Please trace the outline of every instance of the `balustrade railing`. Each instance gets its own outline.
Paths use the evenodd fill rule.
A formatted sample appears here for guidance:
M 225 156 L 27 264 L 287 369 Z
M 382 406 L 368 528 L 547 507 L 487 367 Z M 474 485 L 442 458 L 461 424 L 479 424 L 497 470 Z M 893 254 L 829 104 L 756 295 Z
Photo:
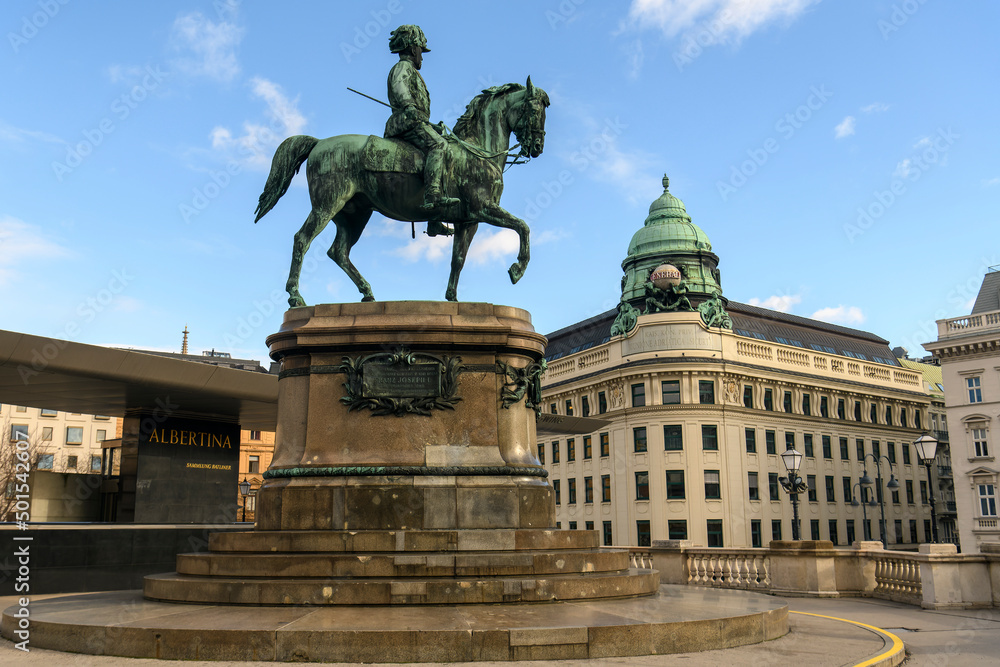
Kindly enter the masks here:
M 922 600 L 922 587 L 919 562 L 912 558 L 904 555 L 883 553 L 885 555 L 876 555 L 873 559 L 875 563 L 875 588 L 872 596 L 879 598 L 919 605 Z
M 770 561 L 766 550 L 727 550 L 713 548 L 702 550 L 686 550 L 687 556 L 688 584 L 767 591 L 770 587 Z

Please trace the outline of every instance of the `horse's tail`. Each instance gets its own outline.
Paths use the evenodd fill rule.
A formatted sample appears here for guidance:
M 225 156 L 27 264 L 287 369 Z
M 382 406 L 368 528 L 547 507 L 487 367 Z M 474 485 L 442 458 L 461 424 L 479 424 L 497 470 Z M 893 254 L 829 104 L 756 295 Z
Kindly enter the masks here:
M 280 144 L 273 157 L 271 170 L 266 182 L 264 190 L 260 196 L 256 212 L 255 223 L 274 207 L 279 199 L 287 190 L 293 178 L 318 142 L 317 138 L 305 135 L 298 135 L 287 138 Z

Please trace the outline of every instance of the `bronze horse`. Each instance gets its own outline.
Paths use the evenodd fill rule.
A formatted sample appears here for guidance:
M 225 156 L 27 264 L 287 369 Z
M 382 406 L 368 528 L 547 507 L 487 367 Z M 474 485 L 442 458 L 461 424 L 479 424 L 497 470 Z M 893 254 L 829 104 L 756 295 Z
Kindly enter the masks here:
M 303 258 L 311 243 L 332 219 L 337 227 L 336 239 L 326 254 L 348 274 L 363 296 L 362 301 L 375 301 L 370 286 L 350 260 L 350 250 L 360 237 L 374 210 L 391 219 L 407 222 L 421 222 L 433 219 L 454 224 L 453 252 L 446 299 L 457 301 L 457 282 L 479 222 L 515 230 L 519 237 L 519 255 L 508 271 L 513 284 L 522 277 L 529 259 L 529 229 L 526 223 L 499 206 L 512 132 L 518 140 L 521 156 L 536 157 L 543 153 L 545 112 L 550 100 L 544 90 L 533 86 L 529 76 L 526 86 L 512 83 L 486 89 L 469 103 L 450 136 L 444 194 L 461 200 L 441 211 L 423 211 L 422 157 L 416 149 L 398 141 L 360 135 L 340 135 L 321 140 L 305 135 L 291 136 L 279 146 L 257 208 L 255 222 L 273 208 L 305 161 L 312 210 L 294 239 L 291 266 L 286 287 L 291 307 L 306 305 L 298 289 Z M 369 169 L 375 161 L 383 165 L 379 170 Z M 405 165 L 395 170 L 391 165 Z

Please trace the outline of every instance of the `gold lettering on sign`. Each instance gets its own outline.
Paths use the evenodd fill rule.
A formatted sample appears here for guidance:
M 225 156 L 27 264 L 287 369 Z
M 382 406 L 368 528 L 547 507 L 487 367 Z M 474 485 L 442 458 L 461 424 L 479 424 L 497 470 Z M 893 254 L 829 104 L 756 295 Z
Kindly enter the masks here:
M 232 449 L 232 443 L 229 435 L 174 429 L 153 429 L 149 437 L 149 443 L 168 444 L 214 448 L 221 448 Z

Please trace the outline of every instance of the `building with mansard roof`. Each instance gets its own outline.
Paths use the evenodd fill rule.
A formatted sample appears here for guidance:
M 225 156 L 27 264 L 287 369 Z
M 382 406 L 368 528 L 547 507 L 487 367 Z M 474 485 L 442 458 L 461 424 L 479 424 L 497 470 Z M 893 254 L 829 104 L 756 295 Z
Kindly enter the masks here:
M 664 178 L 664 193 L 653 202 L 643 226 L 634 234 L 622 265 L 621 300 L 617 308 L 551 333 L 542 385 L 545 412 L 605 419 L 607 425 L 591 433 L 540 435 L 536 447 L 556 492 L 557 520 L 563 529 L 596 529 L 608 545 L 646 545 L 656 539 L 687 539 L 704 546 L 749 547 L 792 537 L 792 505 L 779 480 L 787 474 L 779 454 L 792 446 L 805 455 L 800 476 L 808 486 L 799 503 L 803 539 L 823 539 L 842 545 L 884 532 L 887 546 L 911 550 L 931 536 L 927 478 L 911 444 L 928 426 L 930 402 L 919 371 L 901 367 L 884 339 L 871 333 L 731 301 L 724 296 L 718 259 L 705 232 L 693 221 Z M 859 484 L 866 471 L 874 482 L 870 487 Z

